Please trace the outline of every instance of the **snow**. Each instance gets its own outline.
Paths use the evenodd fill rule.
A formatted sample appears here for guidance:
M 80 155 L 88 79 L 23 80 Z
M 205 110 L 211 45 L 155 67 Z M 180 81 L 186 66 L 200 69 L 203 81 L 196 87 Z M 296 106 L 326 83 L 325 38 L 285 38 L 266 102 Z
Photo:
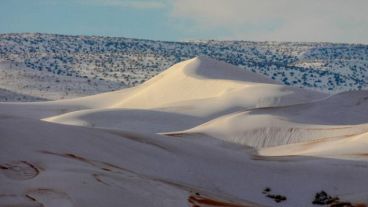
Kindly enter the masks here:
M 32 70 L 23 66 L 16 66 L 10 63 L 2 63 L 0 62 L 0 101 L 29 101 L 52 100 L 58 100 L 79 97 L 119 89 L 125 86 L 124 85 L 102 80 L 87 80 L 83 78 L 63 75 L 58 75 L 51 72 Z M 8 93 L 5 93 L 1 91 L 2 90 L 10 91 Z M 8 94 L 10 92 L 15 94 Z
M 0 206 L 91 206 L 198 206 L 202 207 L 227 206 L 311 206 L 315 194 L 323 190 L 343 201 L 364 205 L 368 203 L 366 190 L 368 167 L 366 160 L 367 106 L 366 91 L 350 92 L 329 96 L 323 93 L 281 85 L 260 75 L 250 73 L 206 57 L 198 57 L 177 64 L 140 86 L 86 97 L 56 101 L 28 103 L 0 103 Z M 272 193 L 286 196 L 287 200 L 278 204 L 261 192 L 270 187 Z
M 301 88 L 305 88 L 333 94 L 345 91 L 367 89 L 368 45 L 357 44 L 315 43 L 291 42 L 260 42 L 238 41 L 212 41 L 170 42 L 111 37 L 58 35 L 54 34 L 28 33 L 13 33 L 11 34 L 0 34 L 0 87 L 18 94 L 26 94 L 50 100 L 85 96 L 139 85 L 176 63 L 198 56 L 207 56 L 240 67 L 245 71 L 258 73 L 283 84 Z M 25 101 L 36 101 L 35 97 L 18 97 L 14 100 Z M 13 99 L 4 99 L 1 101 L 13 101 Z
M 281 85 L 267 79 L 263 76 L 240 70 L 239 68 L 204 57 L 198 57 L 180 63 L 173 66 L 161 74 L 151 79 L 145 83 L 133 89 L 117 102 L 111 102 L 109 109 L 103 109 L 79 111 L 69 113 L 54 117 L 50 117 L 44 120 L 67 124 L 108 128 L 122 129 L 141 128 L 144 122 L 152 123 L 143 130 L 147 130 L 155 125 L 162 126 L 155 129 L 151 129 L 152 132 L 162 132 L 190 128 L 221 115 L 241 110 L 260 107 L 278 106 L 291 104 L 295 104 L 320 99 L 326 96 L 326 94 Z M 124 119 L 124 117 L 135 117 L 133 122 L 130 118 Z M 107 116 L 109 121 L 104 120 Z
M 185 131 L 168 133 L 171 134 L 179 134 L 183 135 L 187 134 L 198 133 L 206 134 L 220 139 L 258 148 L 268 147 L 288 144 L 302 142 L 344 137 L 363 133 L 368 129 L 367 120 L 367 114 L 363 112 L 368 110 L 368 91 L 358 91 L 356 92 L 347 92 L 339 94 L 320 100 L 309 103 L 280 107 L 272 107 L 257 109 L 251 109 L 244 111 L 222 116 L 201 125 Z

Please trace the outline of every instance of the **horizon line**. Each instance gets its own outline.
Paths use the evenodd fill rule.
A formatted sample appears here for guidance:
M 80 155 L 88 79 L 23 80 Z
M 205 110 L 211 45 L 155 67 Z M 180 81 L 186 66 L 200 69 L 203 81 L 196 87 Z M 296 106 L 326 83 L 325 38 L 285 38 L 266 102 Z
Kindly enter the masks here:
M 0 33 L 0 35 L 32 34 L 49 35 L 67 36 L 76 37 L 82 36 L 87 37 L 113 38 L 131 39 L 134 40 L 154 41 L 159 42 L 182 43 L 209 42 L 213 41 L 220 42 L 242 42 L 265 43 L 290 43 L 313 44 L 329 44 L 356 45 L 361 45 L 368 46 L 368 43 L 343 42 L 323 41 L 301 41 L 303 40 L 293 41 L 265 40 L 248 40 L 226 39 L 203 39 L 181 40 L 169 40 L 157 39 L 153 39 L 134 37 L 121 36 L 109 35 L 102 35 L 96 34 L 98 35 L 90 34 L 69 34 L 42 32 L 6 32 L 4 33 Z

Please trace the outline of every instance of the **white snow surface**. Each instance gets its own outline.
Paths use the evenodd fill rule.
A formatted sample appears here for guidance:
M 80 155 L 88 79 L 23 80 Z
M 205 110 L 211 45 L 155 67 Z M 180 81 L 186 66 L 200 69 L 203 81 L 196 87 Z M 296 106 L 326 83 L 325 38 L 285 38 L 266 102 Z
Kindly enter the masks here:
M 324 191 L 356 206 L 365 206 L 368 202 L 367 130 L 368 91 L 348 92 L 330 96 L 323 93 L 281 85 L 260 75 L 244 71 L 225 63 L 201 56 L 175 65 L 140 86 L 86 97 L 56 101 L 27 103 L 0 103 L 0 206 L 76 206 L 80 207 L 109 206 L 198 206 L 202 207 L 291 206 L 311 206 L 316 193 Z M 272 194 L 280 194 L 288 198 L 278 204 L 262 192 L 269 187 Z

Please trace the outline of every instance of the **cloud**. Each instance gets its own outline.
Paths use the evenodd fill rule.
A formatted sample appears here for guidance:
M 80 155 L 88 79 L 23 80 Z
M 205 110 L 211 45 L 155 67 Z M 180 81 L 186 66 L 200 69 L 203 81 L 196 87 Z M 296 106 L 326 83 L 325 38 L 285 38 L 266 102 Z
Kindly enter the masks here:
M 193 27 L 199 30 L 204 30 L 211 31 L 222 30 L 227 31 L 225 36 L 219 37 L 215 35 L 210 37 L 216 39 L 220 38 L 248 40 L 265 40 L 288 41 L 326 41 L 345 42 L 368 43 L 368 14 L 366 11 L 368 4 L 368 0 L 264 0 L 171 0 L 171 17 L 175 19 L 190 21 Z

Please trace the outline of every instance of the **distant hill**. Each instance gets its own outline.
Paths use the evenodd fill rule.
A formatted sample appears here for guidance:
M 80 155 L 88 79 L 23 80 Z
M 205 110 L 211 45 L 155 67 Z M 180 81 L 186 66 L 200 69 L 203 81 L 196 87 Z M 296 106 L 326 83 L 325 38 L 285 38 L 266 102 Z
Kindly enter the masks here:
M 308 88 L 330 93 L 367 88 L 368 78 L 368 45 L 324 43 L 259 42 L 239 41 L 209 41 L 175 42 L 156 41 L 115 37 L 77 36 L 31 33 L 23 33 L 21 34 L 0 34 L 0 88 L 18 93 L 27 94 L 31 91 L 38 97 L 45 99 L 53 99 L 66 98 L 87 95 L 138 85 L 162 71 L 175 63 L 198 56 L 206 56 L 232 64 L 247 70 L 262 74 L 284 84 L 304 88 Z M 28 73 L 26 87 L 22 86 L 24 77 L 24 73 Z M 40 84 L 37 80 L 44 76 L 49 77 Z M 23 72 L 13 72 L 19 69 Z

